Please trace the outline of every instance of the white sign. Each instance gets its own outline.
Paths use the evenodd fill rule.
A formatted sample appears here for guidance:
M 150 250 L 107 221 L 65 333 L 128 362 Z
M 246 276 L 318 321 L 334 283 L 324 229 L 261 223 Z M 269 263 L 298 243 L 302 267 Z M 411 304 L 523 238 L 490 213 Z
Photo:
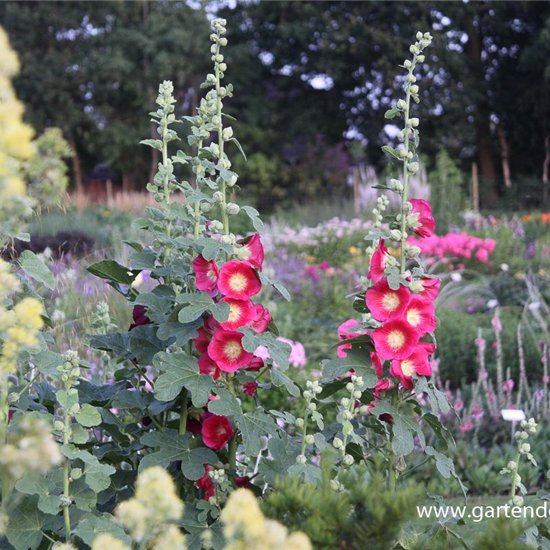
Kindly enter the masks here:
M 516 409 L 502 409 L 501 412 L 502 417 L 505 421 L 516 422 L 522 421 L 526 419 L 524 411 Z

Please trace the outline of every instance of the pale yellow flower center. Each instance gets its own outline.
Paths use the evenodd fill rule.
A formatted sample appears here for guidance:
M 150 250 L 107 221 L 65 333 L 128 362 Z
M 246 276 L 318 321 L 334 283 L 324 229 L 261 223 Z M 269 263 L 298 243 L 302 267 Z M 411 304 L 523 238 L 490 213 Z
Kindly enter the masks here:
M 242 349 L 239 343 L 235 341 L 231 341 L 227 343 L 226 343 L 224 347 L 224 352 L 226 356 L 230 359 L 237 359 L 241 354 L 241 349 Z
M 405 336 L 402 332 L 398 330 L 394 330 L 388 334 L 387 340 L 388 344 L 393 350 L 397 350 L 401 348 L 405 340 Z
M 230 311 L 228 321 L 230 322 L 234 322 L 238 320 L 240 316 L 241 312 L 241 309 L 239 305 L 233 303 L 231 304 L 230 305 Z
M 421 320 L 421 318 L 420 311 L 416 309 L 411 309 L 406 313 L 406 318 L 409 323 L 410 324 L 415 327 L 420 324 Z
M 247 279 L 242 273 L 236 273 L 230 276 L 229 285 L 231 289 L 237 292 L 242 292 L 247 286 Z
M 414 372 L 414 366 L 411 360 L 405 360 L 401 362 L 401 369 L 404 375 L 408 377 L 412 377 L 412 375 Z
M 394 293 L 387 293 L 383 298 L 382 302 L 385 309 L 390 312 L 394 311 L 399 307 L 400 303 L 399 297 Z

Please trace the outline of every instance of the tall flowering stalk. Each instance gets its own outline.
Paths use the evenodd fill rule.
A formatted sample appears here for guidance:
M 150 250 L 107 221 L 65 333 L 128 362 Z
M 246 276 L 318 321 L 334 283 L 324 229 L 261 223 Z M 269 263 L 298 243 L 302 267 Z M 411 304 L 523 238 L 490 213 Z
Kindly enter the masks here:
M 346 382 L 345 388 L 352 392 L 351 401 L 347 396 L 340 401 L 338 419 L 342 422 L 341 434 L 337 434 L 333 443 L 344 467 L 354 463 L 354 457 L 345 448 L 350 443 L 359 444 L 366 456 L 377 443 L 372 438 L 361 434 L 361 420 L 369 426 L 375 418 L 380 422 L 386 440 L 382 447 L 386 459 L 388 485 L 393 491 L 397 479 L 406 468 L 404 457 L 413 450 L 416 438 L 427 454 L 435 458 L 444 475 L 455 475 L 452 462 L 433 448 L 425 445 L 425 438 L 418 421 L 419 417 L 434 429 L 445 445 L 446 434 L 436 417 L 439 410 L 448 411 L 449 406 L 445 397 L 429 379 L 432 373 L 431 356 L 435 350 L 435 340 L 432 336 L 436 326 L 434 302 L 439 292 L 440 280 L 427 274 L 419 258 L 420 248 L 407 242 L 412 233 L 421 240 L 430 237 L 436 227 L 429 202 L 408 197 L 409 178 L 419 170 L 417 150 L 419 142 L 419 119 L 412 116 L 413 102 L 420 102 L 416 73 L 417 66 L 425 61 L 424 51 L 430 44 L 432 39 L 429 33 L 418 33 L 410 50 L 412 57 L 404 62 L 405 75 L 403 81 L 404 98 L 384 114 L 388 120 L 403 116 L 403 126 L 398 135 L 401 146 L 384 146 L 383 151 L 403 165 L 401 179 L 391 179 L 389 186 L 377 185 L 379 189 L 396 193 L 401 197 L 401 209 L 394 218 L 385 213 L 390 202 L 385 196 L 379 197 L 375 210 L 373 230 L 365 238 L 374 242 L 367 250 L 370 260 L 369 270 L 364 280 L 367 290 L 357 295 L 354 308 L 363 315 L 360 321 L 349 319 L 339 329 L 338 359 L 326 362 L 322 370 L 327 377 L 352 376 L 352 382 Z M 430 409 L 425 411 L 415 397 L 424 392 L 429 396 Z M 391 240 L 400 248 L 398 256 L 391 255 L 385 244 Z M 442 468 L 443 462 L 451 465 L 449 469 Z M 358 454 L 355 447 L 355 460 Z

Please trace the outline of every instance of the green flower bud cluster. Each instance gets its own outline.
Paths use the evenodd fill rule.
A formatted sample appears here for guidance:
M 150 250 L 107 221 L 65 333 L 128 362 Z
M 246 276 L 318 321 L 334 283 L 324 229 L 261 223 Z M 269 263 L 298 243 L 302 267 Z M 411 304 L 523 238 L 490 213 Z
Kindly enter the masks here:
M 304 418 L 298 418 L 296 421 L 296 427 L 302 430 L 302 448 L 301 453 L 297 456 L 296 461 L 299 464 L 303 465 L 307 463 L 306 452 L 307 445 L 312 445 L 315 441 L 314 436 L 310 434 L 307 434 L 308 420 L 311 415 L 312 420 L 319 424 L 322 423 L 322 416 L 317 410 L 317 405 L 314 401 L 322 391 L 322 387 L 318 381 L 306 381 L 306 389 L 303 393 L 303 396 L 306 401 Z
M 107 302 L 102 301 L 96 305 L 96 310 L 93 315 L 91 321 L 92 327 L 96 329 L 100 334 L 106 334 L 113 331 L 118 326 L 111 320 L 109 306 Z
M 62 365 L 58 366 L 56 370 L 60 373 L 61 380 L 64 382 L 67 389 L 73 386 L 77 386 L 79 383 L 78 381 L 81 375 L 80 362 L 77 351 L 72 350 L 68 350 L 64 356 L 64 362 Z
M 377 206 L 372 211 L 374 219 L 374 228 L 380 228 L 382 224 L 383 218 L 383 212 L 386 211 L 387 207 L 389 204 L 389 199 L 385 195 L 381 195 L 381 196 L 377 198 Z

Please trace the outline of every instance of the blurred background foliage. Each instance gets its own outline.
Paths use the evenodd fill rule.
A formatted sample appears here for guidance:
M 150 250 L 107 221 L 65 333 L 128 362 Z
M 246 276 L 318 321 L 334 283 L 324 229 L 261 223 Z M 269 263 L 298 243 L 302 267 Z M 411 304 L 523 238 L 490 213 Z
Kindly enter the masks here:
M 235 161 L 242 182 L 263 212 L 294 203 L 351 196 L 350 176 L 355 165 L 365 163 L 382 171 L 385 163 L 379 145 L 395 133 L 382 117 L 396 91 L 392 76 L 416 30 L 429 30 L 436 36 L 422 72 L 423 153 L 426 166 L 436 182 L 436 201 L 464 202 L 470 195 L 472 162 L 478 167 L 482 208 L 528 208 L 546 203 L 550 154 L 550 116 L 548 104 L 550 71 L 550 7 L 547 2 L 478 1 L 474 2 L 354 2 L 338 1 L 218 2 L 144 1 L 131 2 L 87 1 L 61 2 L 8 1 L 0 3 L 0 20 L 20 58 L 22 69 L 15 83 L 17 95 L 26 105 L 26 120 L 40 133 L 48 127 L 59 127 L 71 147 L 71 180 L 75 189 L 84 191 L 98 163 L 107 168 L 114 185 L 129 190 L 143 190 L 158 159 L 138 142 L 149 132 L 146 112 L 151 110 L 158 81 L 174 80 L 180 116 L 191 114 L 200 97 L 199 85 L 208 69 L 208 19 L 214 12 L 228 19 L 228 60 L 237 93 L 229 108 L 238 119 L 235 129 L 249 157 Z

